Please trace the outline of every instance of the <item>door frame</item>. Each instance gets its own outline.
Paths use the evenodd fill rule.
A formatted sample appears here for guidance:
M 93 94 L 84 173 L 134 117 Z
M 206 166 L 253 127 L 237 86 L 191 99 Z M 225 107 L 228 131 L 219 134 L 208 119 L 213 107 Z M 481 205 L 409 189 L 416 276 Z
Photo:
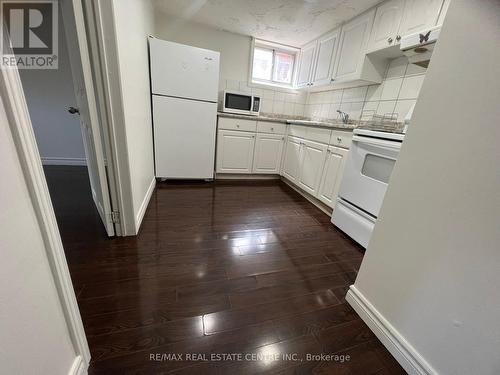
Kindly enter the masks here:
M 119 212 L 119 206 L 112 204 L 112 198 L 115 194 L 113 174 L 113 161 L 110 157 L 106 164 L 105 157 L 108 153 L 106 135 L 103 129 L 103 120 L 98 109 L 100 108 L 97 98 L 99 93 L 95 84 L 95 72 L 99 71 L 91 63 L 92 53 L 89 48 L 87 26 L 86 24 L 81 0 L 70 0 L 59 3 L 63 19 L 63 28 L 66 35 L 67 46 L 77 104 L 80 108 L 79 115 L 87 163 L 87 167 L 93 199 L 107 233 L 111 237 L 116 235 L 117 229 L 119 230 L 119 220 L 115 220 L 114 212 Z
M 0 69 L 0 91 L 17 152 L 29 193 L 35 212 L 45 246 L 50 267 L 61 303 L 64 315 L 76 356 L 71 368 L 71 374 L 86 374 L 90 359 L 90 353 L 66 259 L 58 227 L 35 138 L 18 70 L 14 68 Z
M 108 167 L 113 166 L 107 170 L 111 179 L 115 181 L 114 188 L 110 187 L 112 204 L 117 202 L 119 210 L 120 232 L 119 236 L 129 236 L 136 235 L 139 229 L 136 224 L 136 220 L 134 212 L 131 179 L 131 173 L 129 161 L 123 104 L 118 51 L 117 46 L 113 1 L 90 0 L 81 2 L 85 12 L 84 18 L 93 68 L 97 70 L 94 83 L 97 91 L 103 96 L 97 98 L 97 104 L 102 110 L 101 126 L 105 143 Z M 113 198 L 113 188 L 116 193 Z

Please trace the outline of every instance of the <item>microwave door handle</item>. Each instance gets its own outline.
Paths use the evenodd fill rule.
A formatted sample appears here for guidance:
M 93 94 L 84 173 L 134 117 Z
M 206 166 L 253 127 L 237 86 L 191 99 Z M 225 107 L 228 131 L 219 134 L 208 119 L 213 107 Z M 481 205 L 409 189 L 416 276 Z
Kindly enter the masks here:
M 401 142 L 397 142 L 389 141 L 381 139 L 362 137 L 357 135 L 354 135 L 352 139 L 352 140 L 356 142 L 368 144 L 381 147 L 393 149 L 400 149 L 401 147 Z

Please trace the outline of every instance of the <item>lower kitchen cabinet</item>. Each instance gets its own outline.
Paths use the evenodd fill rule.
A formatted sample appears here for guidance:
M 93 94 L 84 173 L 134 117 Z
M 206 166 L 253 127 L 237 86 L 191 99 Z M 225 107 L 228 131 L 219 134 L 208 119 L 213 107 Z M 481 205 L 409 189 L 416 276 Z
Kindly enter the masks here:
M 333 208 L 337 197 L 344 168 L 346 157 L 348 153 L 347 149 L 329 146 L 331 147 L 328 148 L 319 190 L 317 198 L 328 206 Z
M 256 137 L 254 152 L 252 172 L 258 174 L 279 174 L 283 149 L 284 139 L 284 135 L 274 134 L 262 134 L 258 133 Z
M 219 130 L 218 132 L 217 147 L 217 154 L 216 173 L 231 173 L 248 174 L 252 173 L 255 139 L 255 133 L 252 133 L 239 131 Z
M 348 151 L 351 135 L 343 131 L 320 128 L 309 128 L 298 126 L 290 126 L 286 135 L 281 133 L 285 133 L 285 126 L 278 123 L 263 123 L 253 131 L 231 130 L 235 128 L 229 120 L 221 124 L 226 128 L 218 130 L 217 144 L 216 171 L 219 175 L 230 174 L 281 175 L 301 190 L 316 198 L 329 207 L 333 208 L 337 197 Z
M 321 179 L 325 158 L 327 153 L 328 145 L 307 140 L 303 140 L 302 145 L 300 169 L 298 184 L 301 188 L 313 196 L 317 195 Z
M 289 136 L 286 141 L 285 153 L 285 157 L 283 162 L 282 171 L 282 175 L 292 182 L 297 183 L 299 179 L 300 175 L 301 161 L 301 151 L 303 142 L 301 139 L 292 137 Z

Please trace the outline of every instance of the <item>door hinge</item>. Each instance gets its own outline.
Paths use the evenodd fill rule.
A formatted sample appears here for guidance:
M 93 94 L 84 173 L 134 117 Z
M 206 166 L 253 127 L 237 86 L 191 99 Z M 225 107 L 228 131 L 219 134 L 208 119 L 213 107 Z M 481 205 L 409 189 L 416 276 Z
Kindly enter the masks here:
M 120 221 L 120 213 L 117 211 L 112 211 L 110 215 L 111 215 L 111 221 L 114 223 L 119 223 Z

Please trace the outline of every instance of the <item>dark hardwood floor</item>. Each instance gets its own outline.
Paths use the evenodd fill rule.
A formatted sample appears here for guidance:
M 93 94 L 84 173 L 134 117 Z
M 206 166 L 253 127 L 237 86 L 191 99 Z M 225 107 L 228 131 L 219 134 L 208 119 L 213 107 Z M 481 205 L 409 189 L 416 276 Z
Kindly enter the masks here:
M 403 370 L 344 300 L 347 288 L 353 282 L 363 256 L 360 248 L 332 226 L 327 216 L 282 182 L 159 183 L 148 207 L 140 234 L 136 237 L 107 239 L 93 205 L 85 168 L 71 167 L 46 167 L 46 173 L 92 356 L 90 374 L 206 374 L 287 373 L 308 374 L 406 374 Z M 307 360 L 307 353 L 338 355 L 330 360 Z M 233 355 L 233 360 L 201 361 L 203 354 L 207 360 Z M 289 354 L 293 360 L 285 360 L 281 354 Z M 182 354 L 182 359 L 175 360 L 173 354 Z M 235 358 L 240 352 L 243 360 Z

